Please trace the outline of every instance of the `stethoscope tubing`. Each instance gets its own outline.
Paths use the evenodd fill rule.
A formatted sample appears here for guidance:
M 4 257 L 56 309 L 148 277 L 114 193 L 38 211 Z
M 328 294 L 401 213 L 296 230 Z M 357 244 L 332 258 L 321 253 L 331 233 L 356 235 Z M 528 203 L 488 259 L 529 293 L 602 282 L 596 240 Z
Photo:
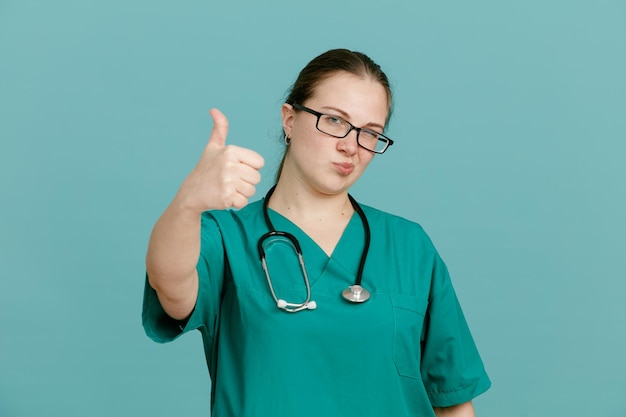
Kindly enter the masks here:
M 272 296 L 276 302 L 278 307 L 287 312 L 297 312 L 306 309 L 311 309 L 316 307 L 316 305 L 311 305 L 311 292 L 310 283 L 304 262 L 301 248 L 297 238 L 288 232 L 272 230 L 272 231 L 266 233 L 257 241 L 257 247 L 267 282 L 271 292 Z M 297 255 L 303 276 L 307 295 L 305 301 L 301 303 L 291 303 L 278 298 L 273 287 L 273 286 L 266 260 L 265 251 L 263 247 L 265 240 L 274 237 L 279 237 L 286 238 L 292 244 Z
M 279 308 L 288 312 L 295 312 L 307 309 L 316 309 L 316 303 L 310 300 L 311 296 L 310 282 L 306 270 L 301 247 L 296 237 L 290 233 L 276 230 L 269 217 L 268 206 L 270 198 L 276 188 L 275 184 L 267 193 L 263 202 L 263 211 L 264 219 L 269 230 L 257 241 L 257 247 L 262 266 L 264 270 L 271 293 Z M 290 303 L 278 298 L 274 290 L 272 282 L 267 265 L 265 253 L 263 246 L 265 240 L 272 237 L 280 237 L 289 240 L 293 247 L 298 257 L 305 283 L 307 295 L 306 300 L 302 303 Z M 361 286 L 363 271 L 369 250 L 371 237 L 370 228 L 368 221 L 361 207 L 352 196 L 348 194 L 349 201 L 359 216 L 363 224 L 364 232 L 364 245 L 359 263 L 356 279 L 354 284 L 342 292 L 342 296 L 348 301 L 355 303 L 361 303 L 368 300 L 370 295 L 368 291 Z

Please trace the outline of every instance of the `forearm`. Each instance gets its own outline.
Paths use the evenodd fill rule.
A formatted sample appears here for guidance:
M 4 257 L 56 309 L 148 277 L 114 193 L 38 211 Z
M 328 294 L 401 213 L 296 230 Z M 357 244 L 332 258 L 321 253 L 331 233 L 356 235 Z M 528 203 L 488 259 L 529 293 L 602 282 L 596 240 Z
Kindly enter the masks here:
M 434 409 L 436 417 L 475 417 L 474 409 L 471 401 L 465 403 L 454 406 L 448 407 L 435 407 Z
M 178 316 L 182 315 L 192 308 L 197 290 L 197 280 L 196 265 L 198 261 L 200 250 L 200 239 L 201 215 L 186 208 L 175 198 L 156 223 L 151 234 L 146 260 L 146 266 L 150 284 L 156 291 L 166 311 L 173 316 Z

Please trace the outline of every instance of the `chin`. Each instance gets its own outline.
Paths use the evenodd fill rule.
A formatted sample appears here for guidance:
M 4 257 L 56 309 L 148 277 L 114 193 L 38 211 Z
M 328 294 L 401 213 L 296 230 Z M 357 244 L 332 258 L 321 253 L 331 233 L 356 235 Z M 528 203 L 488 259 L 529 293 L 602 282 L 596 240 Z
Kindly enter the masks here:
M 353 182 L 347 182 L 343 181 L 345 182 L 337 183 L 338 182 L 332 183 L 321 184 L 317 188 L 321 193 L 329 195 L 335 195 L 342 194 L 348 192 L 349 188 L 355 183 Z

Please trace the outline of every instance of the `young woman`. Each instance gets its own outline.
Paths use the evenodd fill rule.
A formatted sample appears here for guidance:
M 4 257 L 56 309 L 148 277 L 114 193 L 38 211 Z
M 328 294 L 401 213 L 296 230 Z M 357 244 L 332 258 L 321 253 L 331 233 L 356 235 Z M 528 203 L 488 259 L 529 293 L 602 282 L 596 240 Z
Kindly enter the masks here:
M 262 200 L 247 204 L 259 181 L 263 158 L 253 151 L 226 144 L 228 125 L 225 116 L 213 108 L 214 129 L 200 160 L 153 229 L 147 256 L 147 280 L 144 298 L 143 323 L 149 337 L 165 343 L 192 329 L 201 331 L 212 385 L 211 408 L 213 417 L 238 416 L 474 416 L 471 400 L 489 388 L 490 383 L 460 308 L 444 264 L 420 225 L 357 203 L 348 193 L 376 154 L 383 154 L 394 142 L 382 134 L 390 116 L 392 100 L 388 79 L 377 64 L 361 53 L 340 49 L 317 56 L 302 70 L 281 110 L 286 149 L 276 184 Z

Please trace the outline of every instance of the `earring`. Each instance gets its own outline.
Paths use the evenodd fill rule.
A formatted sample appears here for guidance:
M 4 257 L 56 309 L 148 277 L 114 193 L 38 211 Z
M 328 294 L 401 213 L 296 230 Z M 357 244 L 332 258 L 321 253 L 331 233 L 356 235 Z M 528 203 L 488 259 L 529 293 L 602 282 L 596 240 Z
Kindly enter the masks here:
M 284 140 L 285 145 L 289 146 L 291 142 L 291 138 L 289 138 L 285 133 Z

